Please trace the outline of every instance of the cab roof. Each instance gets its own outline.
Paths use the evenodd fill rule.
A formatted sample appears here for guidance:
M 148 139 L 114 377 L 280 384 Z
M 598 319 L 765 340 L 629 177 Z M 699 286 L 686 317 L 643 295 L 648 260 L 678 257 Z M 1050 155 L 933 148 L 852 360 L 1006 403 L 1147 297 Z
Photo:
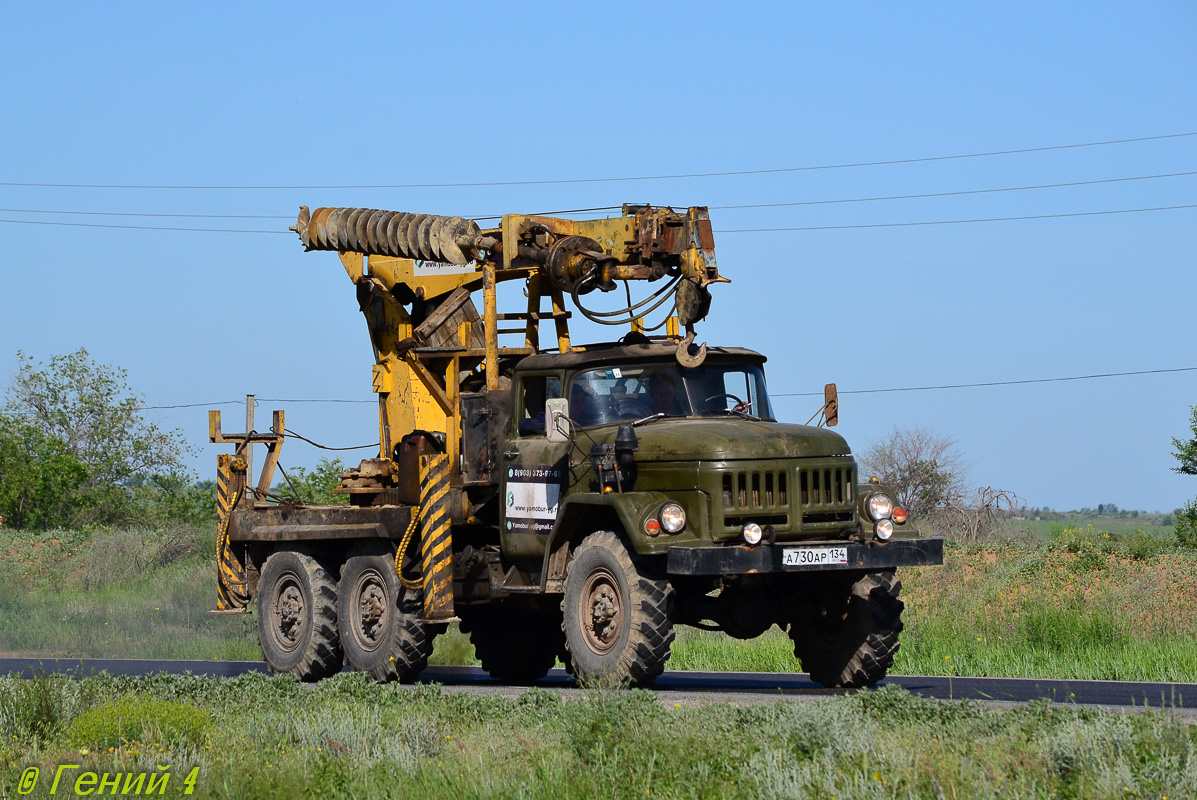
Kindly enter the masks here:
M 531 355 L 521 359 L 516 368 L 519 371 L 550 369 L 574 369 L 636 361 L 674 359 L 677 342 L 655 341 L 635 344 L 609 343 L 586 345 L 584 349 L 576 349 L 564 354 L 554 352 Z M 766 356 L 748 349 L 733 347 L 708 347 L 707 357 L 719 359 L 731 358 L 762 363 L 766 361 Z

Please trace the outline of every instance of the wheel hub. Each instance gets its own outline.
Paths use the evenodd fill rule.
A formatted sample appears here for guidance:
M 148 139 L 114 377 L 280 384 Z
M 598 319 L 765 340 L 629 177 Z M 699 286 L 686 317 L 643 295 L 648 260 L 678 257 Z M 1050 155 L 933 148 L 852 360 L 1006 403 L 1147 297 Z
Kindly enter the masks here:
M 382 643 L 388 620 L 388 604 L 386 588 L 382 577 L 375 572 L 371 571 L 362 574 L 354 587 L 357 615 L 356 623 L 352 628 L 355 637 L 364 649 L 375 649 Z
M 596 653 L 606 653 L 614 648 L 622 633 L 623 621 L 618 585 L 613 576 L 605 570 L 599 570 L 589 577 L 583 589 L 584 602 L 581 607 L 582 617 L 582 629 L 588 646 Z
M 297 646 L 301 638 L 306 608 L 302 591 L 293 578 L 281 581 L 275 596 L 274 610 L 275 618 L 275 639 L 280 646 L 287 650 L 292 650 Z

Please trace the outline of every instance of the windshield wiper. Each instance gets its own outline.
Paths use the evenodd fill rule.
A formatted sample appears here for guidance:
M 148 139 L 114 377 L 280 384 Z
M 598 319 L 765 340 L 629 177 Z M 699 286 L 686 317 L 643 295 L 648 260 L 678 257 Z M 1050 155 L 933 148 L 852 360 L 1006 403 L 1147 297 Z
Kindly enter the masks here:
M 651 421 L 671 416 L 680 416 L 678 415 L 671 415 L 664 412 L 657 412 L 657 413 L 641 418 L 630 423 L 633 428 Z

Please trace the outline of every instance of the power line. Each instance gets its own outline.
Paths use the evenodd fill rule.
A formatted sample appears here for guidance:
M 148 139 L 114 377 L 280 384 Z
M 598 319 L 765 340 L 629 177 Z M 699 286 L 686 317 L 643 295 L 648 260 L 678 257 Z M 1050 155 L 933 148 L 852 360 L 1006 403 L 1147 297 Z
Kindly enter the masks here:
M 843 225 L 757 228 L 745 229 L 725 229 L 713 231 L 720 234 L 802 231 L 837 230 L 945 225 L 996 222 L 1049 219 L 1140 213 L 1197 208 L 1197 203 L 1171 206 L 1127 209 L 1003 217 L 959 219 L 888 223 L 851 224 Z
M 248 215 L 214 214 L 151 213 L 147 212 L 109 212 L 35 209 L 0 208 L 0 213 L 15 213 L 90 216 L 121 217 L 177 218 L 218 219 L 263 219 L 286 220 L 296 219 L 294 215 Z
M 320 399 L 290 399 L 268 398 L 257 398 L 257 403 L 308 403 L 331 404 L 377 404 L 375 400 Z M 141 406 L 139 410 L 159 410 L 180 409 L 226 405 L 244 405 L 246 400 L 232 400 L 228 401 L 219 401 L 204 403 L 194 403 L 148 406 Z
M 972 383 L 839 391 L 839 394 L 870 394 L 937 390 L 1062 382 L 1130 376 L 1175 373 L 1197 371 L 1197 367 L 1184 367 L 1133 371 L 1047 378 L 1012 380 Z M 294 399 L 258 398 L 259 403 L 376 404 L 376 400 L 319 399 Z M 206 403 L 195 403 L 172 405 L 142 406 L 141 410 L 175 409 L 224 405 L 244 405 L 244 399 Z M 807 392 L 803 393 L 771 393 L 771 397 L 791 397 L 822 396 L 822 392 Z
M 1197 175 L 1197 171 L 1174 173 L 1047 184 L 916 194 L 882 196 L 858 198 L 769 203 L 716 206 L 711 206 L 710 210 L 731 210 L 823 205 L 945 197 L 1034 190 L 1095 185 Z
M 1186 368 L 1173 368 L 1061 377 L 943 385 L 840 391 L 839 394 L 872 394 L 969 388 L 1061 382 L 1129 376 L 1197 371 L 1197 366 Z M 771 397 L 791 397 L 822 396 L 823 392 L 807 392 L 805 393 L 791 393 L 771 394 Z
M 1171 173 L 1032 185 L 913 194 L 850 198 L 709 206 L 710 210 L 734 210 L 793 207 L 962 196 L 1108 184 L 1192 176 L 1197 175 L 1197 170 Z M 0 213 L 82 216 L 189 219 L 225 219 L 292 220 L 294 215 L 228 214 L 85 211 L 73 210 L 12 208 L 0 208 Z M 533 212 L 528 216 L 543 216 L 620 210 L 623 206 L 608 206 Z M 479 220 L 500 219 L 504 214 L 468 215 L 468 219 Z
M 713 232 L 722 234 L 833 230 L 907 227 L 1014 221 L 1110 215 L 1153 212 L 1197 208 L 1197 203 L 1171 206 L 1019 216 L 887 223 L 876 223 L 818 226 L 804 226 L 737 229 L 720 229 Z M 26 224 L 30 225 L 159 231 L 286 235 L 290 231 L 278 230 L 206 228 L 126 225 L 91 223 L 78 223 L 54 221 L 0 219 L 0 224 Z
M 1034 153 L 1163 140 L 1197 136 L 1196 131 L 1143 137 L 937 156 L 832 164 L 730 171 L 593 178 L 549 179 L 506 181 L 481 181 L 446 183 L 308 185 L 181 185 L 159 184 L 101 184 L 22 182 L 0 182 L 0 186 L 35 188 L 158 190 L 344 190 L 464 188 L 605 183 L 670 180 L 789 173 L 922 163 Z
M 154 226 L 104 224 L 100 223 L 86 223 L 55 221 L 0 219 L 0 223 L 93 228 L 163 231 L 202 232 L 281 235 L 290 233 L 285 230 L 206 228 Z

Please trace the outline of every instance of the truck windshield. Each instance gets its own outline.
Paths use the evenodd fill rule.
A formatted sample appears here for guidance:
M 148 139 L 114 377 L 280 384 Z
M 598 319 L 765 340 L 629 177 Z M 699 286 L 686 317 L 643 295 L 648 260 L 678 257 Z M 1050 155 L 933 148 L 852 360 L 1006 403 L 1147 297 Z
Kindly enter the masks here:
M 638 420 L 656 414 L 671 416 L 702 417 L 742 416 L 770 420 L 775 420 L 767 394 L 762 370 L 756 364 L 716 363 L 709 361 L 700 368 L 684 369 L 674 362 L 602 368 L 584 371 L 574 376 L 569 395 L 569 416 L 579 425 L 590 426 Z

